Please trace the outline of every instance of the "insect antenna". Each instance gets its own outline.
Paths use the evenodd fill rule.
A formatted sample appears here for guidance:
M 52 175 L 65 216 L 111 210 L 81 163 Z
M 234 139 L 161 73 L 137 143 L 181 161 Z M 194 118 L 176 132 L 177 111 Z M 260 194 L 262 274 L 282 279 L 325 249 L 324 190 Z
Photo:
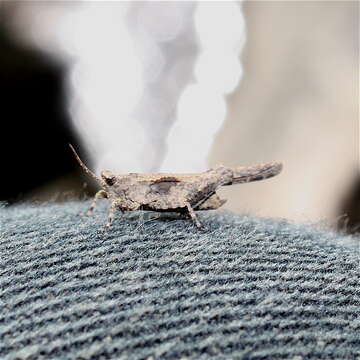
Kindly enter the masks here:
M 80 158 L 79 156 L 71 144 L 69 144 L 69 146 L 74 154 L 76 159 L 80 165 L 83 170 L 92 177 L 96 180 L 102 184 L 103 184 L 103 180 L 94 174 L 83 162 Z

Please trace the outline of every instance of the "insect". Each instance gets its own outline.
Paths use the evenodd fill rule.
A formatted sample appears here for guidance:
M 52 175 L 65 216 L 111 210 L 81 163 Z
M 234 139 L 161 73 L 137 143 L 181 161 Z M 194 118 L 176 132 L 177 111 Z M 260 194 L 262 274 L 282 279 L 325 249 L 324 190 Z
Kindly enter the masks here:
M 109 199 L 110 205 L 107 224 L 102 231 L 106 231 L 111 227 L 116 209 L 123 211 L 146 210 L 160 212 L 175 212 L 190 216 L 197 227 L 201 229 L 207 229 L 196 217 L 195 211 L 216 209 L 222 206 L 227 200 L 220 199 L 216 192 L 218 187 L 261 180 L 269 178 L 279 174 L 282 168 L 282 164 L 277 162 L 265 163 L 247 167 L 238 167 L 234 168 L 222 166 L 218 166 L 202 173 L 186 174 L 167 174 L 163 173 L 145 174 L 140 173 L 116 174 L 109 171 L 103 171 L 99 177 L 94 174 L 82 161 L 72 146 L 70 147 L 83 170 L 97 181 L 102 188 L 95 196 L 89 210 L 85 215 L 91 216 L 95 208 L 97 200 L 102 197 Z

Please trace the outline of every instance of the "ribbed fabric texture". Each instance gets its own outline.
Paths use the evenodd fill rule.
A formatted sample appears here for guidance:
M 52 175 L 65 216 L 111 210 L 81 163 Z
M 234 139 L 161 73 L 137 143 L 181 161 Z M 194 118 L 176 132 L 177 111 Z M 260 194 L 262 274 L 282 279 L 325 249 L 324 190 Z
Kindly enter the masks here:
M 206 232 L 196 229 L 191 222 L 172 215 L 148 213 L 117 214 L 113 227 L 106 235 L 99 230 L 106 221 L 106 205 L 103 201 L 92 218 L 78 216 L 90 203 L 78 202 L 40 206 L 23 205 L 0 209 L 0 257 L 0 359 L 294 359 L 360 359 L 360 326 L 359 243 L 354 239 L 280 221 L 214 212 L 199 213 L 199 218 L 211 229 Z

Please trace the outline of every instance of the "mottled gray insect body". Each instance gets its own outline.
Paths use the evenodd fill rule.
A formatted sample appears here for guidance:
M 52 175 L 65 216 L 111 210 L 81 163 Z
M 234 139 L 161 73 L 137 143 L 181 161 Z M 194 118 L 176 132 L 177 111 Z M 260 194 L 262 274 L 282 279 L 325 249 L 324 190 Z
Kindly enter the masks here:
M 101 197 L 107 197 L 111 203 L 106 230 L 111 226 L 115 210 L 119 208 L 122 212 L 136 210 L 165 211 L 172 211 L 189 214 L 198 228 L 205 228 L 196 217 L 194 210 L 204 210 L 217 209 L 227 201 L 219 198 L 215 191 L 222 186 L 261 180 L 275 176 L 281 171 L 282 167 L 281 163 L 269 163 L 257 165 L 251 167 L 231 168 L 220 166 L 202 173 L 194 174 L 141 174 L 137 173 L 121 174 L 114 174 L 108 171 L 103 171 L 100 178 L 91 172 L 83 163 L 71 145 L 70 146 L 82 168 L 99 182 L 102 188 L 96 195 L 92 204 L 86 215 L 92 215 L 97 199 Z

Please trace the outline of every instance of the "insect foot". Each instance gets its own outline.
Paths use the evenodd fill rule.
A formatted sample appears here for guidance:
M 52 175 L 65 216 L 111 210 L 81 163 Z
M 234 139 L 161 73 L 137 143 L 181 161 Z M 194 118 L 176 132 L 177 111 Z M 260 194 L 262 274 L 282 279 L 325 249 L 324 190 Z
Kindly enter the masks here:
M 198 228 L 202 230 L 208 230 L 208 228 L 201 223 L 198 219 L 190 203 L 186 203 L 187 209 L 191 218 L 197 227 Z
M 108 216 L 108 221 L 102 231 L 108 231 L 112 224 L 116 210 L 126 211 L 143 210 L 158 212 L 174 212 L 182 214 L 188 214 L 196 226 L 203 231 L 208 229 L 198 219 L 195 212 L 203 210 L 214 210 L 222 206 L 226 202 L 216 194 L 217 189 L 223 186 L 245 183 L 267 179 L 275 176 L 281 172 L 283 164 L 276 162 L 259 164 L 248 167 L 239 167 L 235 168 L 220 166 L 201 173 L 187 174 L 173 174 L 155 173 L 143 174 L 139 173 L 115 174 L 109 171 L 102 171 L 100 178 L 92 172 L 82 161 L 72 146 L 70 145 L 76 159 L 84 171 L 98 182 L 101 188 L 95 196 L 89 210 L 85 215 L 91 216 L 95 208 L 97 200 L 102 197 L 108 198 L 111 203 Z

